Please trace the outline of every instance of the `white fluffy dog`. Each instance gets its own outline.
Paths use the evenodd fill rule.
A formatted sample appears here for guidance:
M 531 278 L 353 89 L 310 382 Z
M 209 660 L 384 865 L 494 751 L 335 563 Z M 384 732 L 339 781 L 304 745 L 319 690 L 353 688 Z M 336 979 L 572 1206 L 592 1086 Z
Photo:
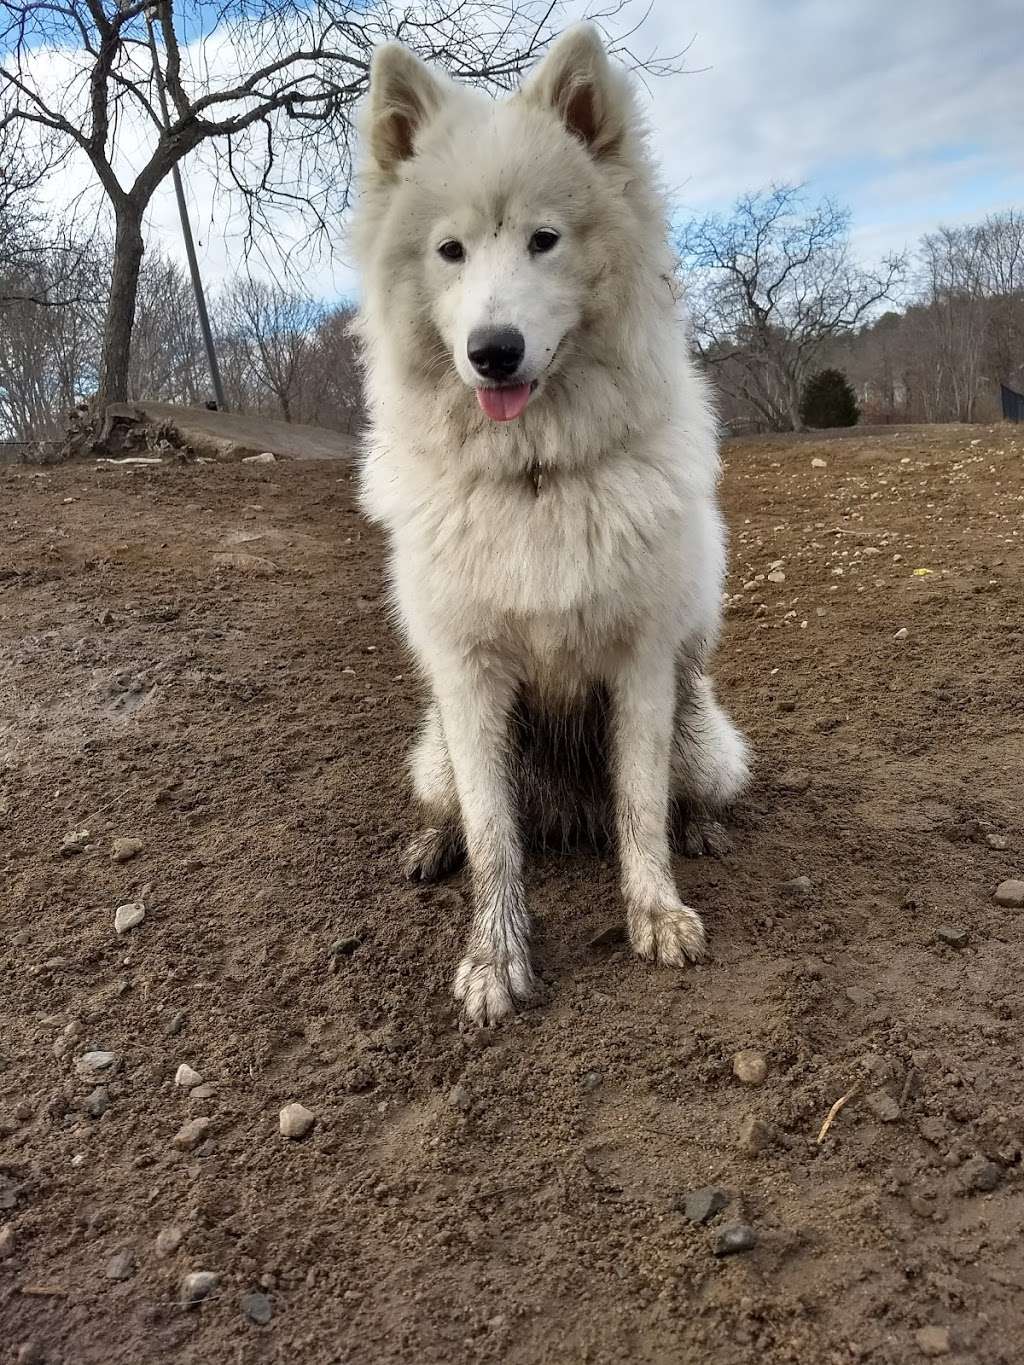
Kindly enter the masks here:
M 360 319 L 371 415 L 361 482 L 363 507 L 387 529 L 392 598 L 433 695 L 412 758 L 413 785 L 430 823 L 410 847 L 409 875 L 438 876 L 468 854 L 475 896 L 473 926 L 453 987 L 470 1020 L 493 1024 L 533 992 L 523 865 L 527 836 L 555 828 L 609 826 L 617 842 L 630 942 L 641 957 L 680 965 L 706 951 L 702 920 L 677 894 L 670 861 L 669 818 L 673 800 L 704 813 L 730 800 L 748 776 L 745 745 L 715 700 L 704 662 L 718 632 L 725 538 L 716 502 L 716 430 L 707 390 L 690 357 L 677 297 L 666 218 L 628 76 L 610 63 L 594 29 L 582 25 L 563 36 L 513 97 L 497 103 L 436 73 L 399 45 L 375 52 L 364 129 L 366 153 L 355 239 L 364 284 Z

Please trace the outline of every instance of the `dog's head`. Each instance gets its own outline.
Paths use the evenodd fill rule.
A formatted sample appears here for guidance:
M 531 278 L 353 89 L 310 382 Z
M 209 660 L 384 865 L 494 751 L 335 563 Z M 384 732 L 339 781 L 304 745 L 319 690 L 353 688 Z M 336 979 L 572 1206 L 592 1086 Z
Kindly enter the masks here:
M 362 186 L 374 209 L 363 215 L 360 251 L 388 327 L 408 366 L 441 388 L 457 383 L 494 422 L 514 422 L 557 374 L 565 374 L 580 355 L 588 320 L 614 297 L 614 278 L 629 269 L 631 211 L 623 191 L 639 175 L 627 156 L 634 123 L 632 93 L 625 74 L 611 66 L 595 29 L 582 25 L 563 35 L 513 98 L 496 103 L 435 73 L 399 44 L 380 47 L 374 55 L 364 128 L 368 161 Z

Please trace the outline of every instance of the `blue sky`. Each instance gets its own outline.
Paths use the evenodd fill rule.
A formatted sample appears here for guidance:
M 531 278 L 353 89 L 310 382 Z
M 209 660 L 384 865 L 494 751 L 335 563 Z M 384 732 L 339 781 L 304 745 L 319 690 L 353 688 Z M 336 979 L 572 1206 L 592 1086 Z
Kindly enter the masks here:
M 686 51 L 686 73 L 650 82 L 647 101 L 654 147 L 680 216 L 726 208 L 736 195 L 777 180 L 807 182 L 809 194 L 830 194 L 852 209 L 855 248 L 866 260 L 909 246 L 938 223 L 964 221 L 1024 202 L 1024 12 L 1018 0 L 655 0 L 648 22 L 632 42 L 635 50 Z M 211 179 L 197 155 L 184 171 L 207 276 L 212 283 L 240 269 L 240 255 L 227 204 L 216 201 Z M 331 254 L 301 264 L 302 278 L 310 289 L 326 298 L 349 294 L 355 286 L 340 231 Z M 174 199 L 168 183 L 149 214 L 150 239 L 180 254 Z M 54 196 L 78 187 L 70 172 Z M 568 0 L 566 16 L 578 14 L 584 5 Z M 626 14 L 639 15 L 641 0 Z

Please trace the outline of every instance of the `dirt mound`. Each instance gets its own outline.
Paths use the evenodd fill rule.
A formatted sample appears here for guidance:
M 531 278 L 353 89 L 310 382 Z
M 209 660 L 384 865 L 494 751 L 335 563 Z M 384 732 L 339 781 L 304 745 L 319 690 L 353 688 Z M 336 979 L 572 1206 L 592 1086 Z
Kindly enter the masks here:
M 994 901 L 996 884 L 1023 875 L 1021 625 L 1024 614 L 1024 438 L 1007 429 L 947 428 L 794 443 L 742 441 L 728 447 L 724 498 L 734 537 L 727 632 L 717 668 L 722 693 L 758 752 L 758 781 L 734 818 L 728 859 L 678 864 L 680 887 L 706 914 L 715 959 L 688 973 L 643 967 L 624 950 L 614 865 L 596 857 L 538 859 L 529 877 L 545 999 L 505 1029 L 463 1032 L 447 992 L 469 916 L 465 879 L 430 888 L 402 883 L 398 856 L 411 825 L 402 770 L 420 690 L 386 620 L 379 541 L 354 511 L 349 469 L 339 464 L 100 466 L 0 470 L 0 1194 L 0 1338 L 10 1359 L 85 1362 L 552 1362 L 905 1362 L 945 1353 L 958 1362 L 1014 1362 L 1024 1326 L 1021 911 Z M 316 1117 L 304 1139 L 282 1137 L 278 1112 L 297 1102 Z

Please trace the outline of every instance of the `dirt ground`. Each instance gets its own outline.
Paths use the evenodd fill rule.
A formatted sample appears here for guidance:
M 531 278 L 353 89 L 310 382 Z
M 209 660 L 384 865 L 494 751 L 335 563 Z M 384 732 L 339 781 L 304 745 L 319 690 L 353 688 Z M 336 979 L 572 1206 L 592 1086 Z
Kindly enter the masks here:
M 1024 430 L 911 428 L 840 441 L 730 443 L 723 496 L 734 539 L 726 636 L 716 665 L 722 696 L 756 746 L 757 782 L 732 819 L 733 854 L 677 864 L 683 896 L 706 912 L 714 960 L 685 974 L 638 964 L 623 947 L 614 866 L 598 856 L 541 859 L 529 873 L 545 998 L 505 1028 L 462 1030 L 447 990 L 469 917 L 465 880 L 424 888 L 401 881 L 398 854 L 413 823 L 402 770 L 421 690 L 385 616 L 379 540 L 354 511 L 350 471 L 335 462 L 0 470 L 0 1362 L 357 1365 L 445 1362 L 785 1363 L 1020 1362 L 1024 1320 L 1023 912 L 993 900 L 997 883 L 1024 875 Z M 686 1194 L 722 1186 L 731 1201 L 704 1226 L 686 1217 Z M 281 1137 L 277 1112 L 297 1100 L 317 1116 L 304 1142 Z M 714 1240 L 736 1221 L 756 1230 L 755 1249 L 719 1258 Z M 182 1277 L 203 1270 L 220 1279 L 199 1307 L 180 1307 Z M 744 1086 L 731 1070 L 738 1049 L 764 1053 L 767 1079 Z M 142 899 L 146 919 L 119 937 L 115 908 Z M 182 1062 L 210 1087 L 198 1100 L 174 1082 Z M 85 1052 L 115 1053 L 107 1069 L 83 1079 Z M 196 1116 L 210 1120 L 185 1152 L 173 1140 Z M 117 838 L 142 841 L 130 862 L 111 858 Z M 832 1105 L 854 1090 L 822 1143 L 816 1138 Z M 65 837 L 88 831 L 83 852 L 62 854 Z

